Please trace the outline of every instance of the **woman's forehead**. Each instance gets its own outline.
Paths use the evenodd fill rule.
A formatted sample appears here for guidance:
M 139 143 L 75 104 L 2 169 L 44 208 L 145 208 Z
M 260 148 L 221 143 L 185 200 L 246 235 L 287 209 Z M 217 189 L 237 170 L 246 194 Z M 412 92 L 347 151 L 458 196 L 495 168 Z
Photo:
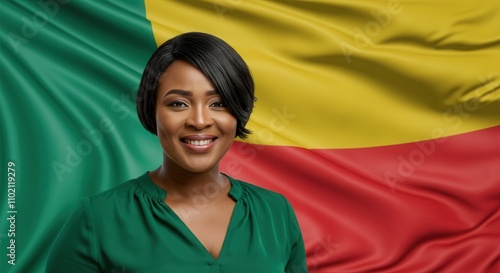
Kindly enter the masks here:
M 213 90 L 215 89 L 213 84 L 201 71 L 191 64 L 187 62 L 183 61 L 175 61 L 161 74 L 159 82 L 160 87 L 170 86 L 170 88 L 175 88 L 171 86 L 179 86 L 178 89 L 185 90 L 189 90 L 192 88 L 198 88 L 202 87 L 206 90 Z

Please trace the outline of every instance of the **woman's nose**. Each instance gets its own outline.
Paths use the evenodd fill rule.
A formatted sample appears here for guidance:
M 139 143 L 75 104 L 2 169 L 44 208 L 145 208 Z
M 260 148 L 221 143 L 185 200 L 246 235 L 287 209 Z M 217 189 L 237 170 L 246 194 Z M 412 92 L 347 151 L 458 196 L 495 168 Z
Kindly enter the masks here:
M 189 126 L 196 128 L 197 130 L 201 130 L 205 128 L 206 127 L 211 126 L 214 122 L 210 114 L 210 109 L 207 108 L 209 107 L 201 106 L 195 106 L 197 107 L 193 107 L 190 111 L 189 116 L 186 122 L 186 125 Z

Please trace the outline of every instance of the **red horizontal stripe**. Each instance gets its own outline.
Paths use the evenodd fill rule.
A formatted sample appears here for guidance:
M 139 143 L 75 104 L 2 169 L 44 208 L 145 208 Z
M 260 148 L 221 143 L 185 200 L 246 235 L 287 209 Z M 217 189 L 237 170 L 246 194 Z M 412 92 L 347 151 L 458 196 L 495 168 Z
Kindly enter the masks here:
M 391 146 L 360 149 L 328 150 L 312 150 L 290 147 L 263 146 L 236 142 L 222 162 L 222 170 L 238 178 L 284 194 L 292 203 L 299 219 L 305 239 L 310 272 L 437 272 L 500 272 L 499 258 L 500 218 L 500 126 L 445 138 Z

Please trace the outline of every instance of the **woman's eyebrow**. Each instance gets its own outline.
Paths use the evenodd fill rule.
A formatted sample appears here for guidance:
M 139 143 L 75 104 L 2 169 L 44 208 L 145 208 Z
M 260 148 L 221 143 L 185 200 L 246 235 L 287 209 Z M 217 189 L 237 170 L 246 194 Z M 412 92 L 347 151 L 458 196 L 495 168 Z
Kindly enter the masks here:
M 168 95 L 176 94 L 178 95 L 190 97 L 193 96 L 193 92 L 185 90 L 177 89 L 171 89 L 173 90 L 169 90 L 164 96 L 165 97 Z M 210 91 L 206 91 L 205 95 L 208 96 L 219 95 L 219 93 L 215 90 L 208 90 Z
M 176 95 L 187 96 L 191 96 L 194 94 L 190 91 L 177 89 L 171 89 L 173 90 L 169 90 L 164 96 L 165 98 L 167 95 L 178 94 Z
M 208 90 L 210 91 L 206 91 L 206 96 L 220 95 L 219 94 L 216 90 Z

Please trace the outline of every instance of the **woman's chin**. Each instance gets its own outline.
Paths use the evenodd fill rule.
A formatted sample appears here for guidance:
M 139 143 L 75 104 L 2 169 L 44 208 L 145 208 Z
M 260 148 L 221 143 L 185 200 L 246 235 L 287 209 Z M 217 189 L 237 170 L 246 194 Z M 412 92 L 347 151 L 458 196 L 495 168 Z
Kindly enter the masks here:
M 195 163 L 187 164 L 184 167 L 184 169 L 192 173 L 204 173 L 212 171 L 218 168 L 218 164 L 217 164 L 213 162 L 193 162 Z

